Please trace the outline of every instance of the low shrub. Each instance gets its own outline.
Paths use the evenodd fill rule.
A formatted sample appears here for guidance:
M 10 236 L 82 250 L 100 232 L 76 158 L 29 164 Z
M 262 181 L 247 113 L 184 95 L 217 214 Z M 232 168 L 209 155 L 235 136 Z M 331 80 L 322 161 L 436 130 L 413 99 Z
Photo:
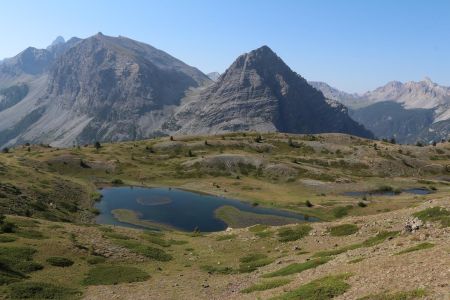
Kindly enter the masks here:
M 63 267 L 68 267 L 73 265 L 74 263 L 73 261 L 67 258 L 61 257 L 50 257 L 46 260 L 50 265 L 54 266 Z
M 126 248 L 134 252 L 155 260 L 160 261 L 168 261 L 172 259 L 172 256 L 161 249 L 148 246 L 138 242 L 132 241 L 120 240 L 116 240 L 115 243 Z
M 329 229 L 329 232 L 331 236 L 344 236 L 351 235 L 357 232 L 358 231 L 358 227 L 356 225 L 352 224 L 341 224 L 343 225 L 334 226 Z
M 291 282 L 291 280 L 282 278 L 283 279 L 276 279 L 269 281 L 265 281 L 251 286 L 245 289 L 241 290 L 241 293 L 251 293 L 257 291 L 262 291 L 276 288 L 282 286 L 283 286 Z
M 313 300 L 321 300 L 330 299 L 334 298 L 343 294 L 350 288 L 349 284 L 344 281 L 350 276 L 345 274 L 342 275 L 328 276 L 314 280 L 309 283 L 303 285 L 296 289 L 281 296 L 276 298 L 277 299 L 288 300 L 292 299 Z
M 17 240 L 15 237 L 9 236 L 0 236 L 0 243 L 4 243 L 13 242 Z
M 301 224 L 294 227 L 282 228 L 278 230 L 279 241 L 283 242 L 292 241 L 298 240 L 308 235 L 312 228 L 311 226 L 305 224 Z
M 263 277 L 271 277 L 284 276 L 302 272 L 309 269 L 315 268 L 319 266 L 328 262 L 332 258 L 325 257 L 323 258 L 314 259 L 301 263 L 294 263 L 287 266 L 276 271 L 263 275 Z
M 11 284 L 9 288 L 9 295 L 11 299 L 72 299 L 82 294 L 80 292 L 74 289 L 69 288 L 48 283 L 40 282 L 28 282 L 23 282 L 15 283 Z
M 148 274 L 142 270 L 135 267 L 115 265 L 115 266 L 100 265 L 93 268 L 89 271 L 86 277 L 83 281 L 83 285 L 113 285 L 121 283 L 125 283 L 140 282 L 145 281 L 151 277 Z
M 267 257 L 267 255 L 259 253 L 254 253 L 243 257 L 240 260 L 239 272 L 243 273 L 247 273 L 255 271 L 258 268 L 269 264 L 273 262 L 273 259 Z
M 110 182 L 114 185 L 122 185 L 124 182 L 120 179 L 114 179 Z

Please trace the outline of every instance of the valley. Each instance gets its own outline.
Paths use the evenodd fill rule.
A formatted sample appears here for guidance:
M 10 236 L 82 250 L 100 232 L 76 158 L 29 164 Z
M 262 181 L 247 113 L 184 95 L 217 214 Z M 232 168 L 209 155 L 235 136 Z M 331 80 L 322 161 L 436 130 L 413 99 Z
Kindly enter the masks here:
M 164 137 L 140 141 L 113 143 L 67 148 L 55 148 L 44 145 L 25 145 L 9 149 L 9 153 L 0 154 L 1 210 L 7 216 L 3 224 L 14 224 L 12 231 L 2 226 L 0 259 L 7 268 L 0 272 L 2 294 L 5 298 L 42 297 L 49 295 L 62 299 L 102 299 L 106 297 L 127 299 L 131 293 L 134 299 L 168 299 L 179 298 L 214 299 L 297 298 L 311 299 L 311 285 L 318 291 L 333 295 L 338 299 L 439 299 L 445 297 L 450 276 L 446 267 L 450 262 L 448 245 L 449 185 L 450 144 L 446 143 L 423 147 L 393 144 L 340 134 L 305 135 L 243 132 L 218 135 Z M 95 224 L 96 217 L 102 215 L 102 190 L 131 186 L 157 188 L 168 187 L 244 201 L 257 209 L 272 208 L 311 217 L 294 224 L 263 225 L 267 218 L 224 205 L 215 214 L 230 228 L 216 232 L 170 228 L 125 210 L 114 216 L 139 228 Z M 171 201 L 170 190 L 162 196 L 135 197 L 143 205 L 168 205 Z M 27 266 L 16 264 L 18 255 L 27 254 Z M 40 290 L 33 289 L 33 284 L 39 284 Z M 61 257 L 70 261 L 65 265 Z

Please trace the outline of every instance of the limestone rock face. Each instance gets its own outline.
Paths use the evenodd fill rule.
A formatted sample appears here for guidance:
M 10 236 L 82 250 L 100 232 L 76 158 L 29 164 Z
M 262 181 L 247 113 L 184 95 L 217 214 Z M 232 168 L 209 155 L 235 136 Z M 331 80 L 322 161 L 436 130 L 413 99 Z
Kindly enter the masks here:
M 392 81 L 372 91 L 361 94 L 351 94 L 340 91 L 322 82 L 310 82 L 314 87 L 323 92 L 326 97 L 340 102 L 350 107 L 350 114 L 353 119 L 362 124 L 380 138 L 390 138 L 395 137 L 398 142 L 405 143 L 415 143 L 419 141 L 426 143 L 450 138 L 450 87 L 439 85 L 428 78 L 417 82 L 413 81 L 407 82 Z
M 253 130 L 258 131 L 277 131 L 295 133 L 343 132 L 371 138 L 372 134 L 350 118 L 345 107 L 337 102 L 325 99 L 322 93 L 310 86 L 306 80 L 291 70 L 268 46 L 264 46 L 248 53 L 240 56 L 219 79 L 216 83 L 185 98 L 181 107 L 172 119 L 167 122 L 167 128 L 183 133 L 217 133 L 231 131 Z
M 342 132 L 372 138 L 371 133 L 349 118 L 345 107 L 334 100 L 325 99 L 322 93 L 313 88 L 300 76 L 291 70 L 272 50 L 265 46 L 238 57 L 231 67 L 214 82 L 201 72 L 164 52 L 153 47 L 124 37 L 110 37 L 100 33 L 86 39 L 72 38 L 67 41 L 60 37 L 46 49 L 29 48 L 13 58 L 4 60 L 0 65 L 0 147 L 26 143 L 46 143 L 55 146 L 69 146 L 104 141 L 117 141 L 141 139 L 162 135 L 181 133 L 193 134 L 253 130 L 265 132 L 272 131 L 301 133 Z

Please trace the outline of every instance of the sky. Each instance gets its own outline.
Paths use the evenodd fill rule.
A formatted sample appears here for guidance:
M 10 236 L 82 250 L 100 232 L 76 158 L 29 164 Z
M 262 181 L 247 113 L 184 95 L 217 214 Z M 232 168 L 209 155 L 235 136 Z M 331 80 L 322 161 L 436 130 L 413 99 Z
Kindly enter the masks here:
M 0 5 L 0 59 L 13 56 L 29 46 L 44 48 L 60 35 L 67 39 L 74 36 L 85 38 L 100 32 L 113 36 L 123 35 L 147 43 L 174 56 L 206 73 L 214 71 L 223 72 L 239 55 L 264 45 L 269 46 L 295 71 L 308 80 L 323 81 L 346 92 L 366 92 L 393 80 L 406 81 L 418 81 L 427 76 L 439 84 L 450 86 L 450 0 L 444 0 L 214 0 L 122 0 L 74 0 L 70 1 L 52 0 L 1 0 Z

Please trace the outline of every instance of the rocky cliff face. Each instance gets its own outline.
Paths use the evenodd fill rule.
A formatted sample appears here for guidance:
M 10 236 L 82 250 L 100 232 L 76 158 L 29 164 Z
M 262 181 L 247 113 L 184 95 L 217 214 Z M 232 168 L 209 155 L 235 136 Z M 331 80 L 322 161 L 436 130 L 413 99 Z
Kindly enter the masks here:
M 88 116 L 91 120 L 79 135 L 79 140 L 114 140 L 116 136 L 122 139 L 133 139 L 145 136 L 137 122 L 141 117 L 151 112 L 162 110 L 167 106 L 178 105 L 186 90 L 202 85 L 210 80 L 204 74 L 161 51 L 149 46 L 123 37 L 113 38 L 99 34 L 80 42 L 77 46 L 70 49 L 56 62 L 49 75 L 48 97 L 52 99 L 52 106 L 58 106 L 74 114 Z
M 171 120 L 166 123 L 167 128 L 180 132 L 213 133 L 248 130 L 265 131 L 276 131 L 298 133 L 342 132 L 363 136 L 371 137 L 371 133 L 349 118 L 345 107 L 334 101 L 327 101 L 322 93 L 310 86 L 307 81 L 293 71 L 266 45 L 249 53 L 240 56 L 220 78 L 217 82 L 209 87 L 191 95 L 185 99 L 182 106 Z
M 32 79 L 44 78 L 38 88 L 40 92 L 21 101 L 17 107 L 12 107 L 13 113 L 7 122 L 0 122 L 0 132 L 4 133 L 0 143 L 43 142 L 58 145 L 71 145 L 75 143 L 85 143 L 97 140 L 129 140 L 147 137 L 161 133 L 161 122 L 169 115 L 171 106 L 176 106 L 187 90 L 210 82 L 209 78 L 198 70 L 185 64 L 164 52 L 145 44 L 122 37 L 115 38 L 99 34 L 83 40 L 74 38 L 66 42 L 58 41 L 42 51 L 50 60 Z
M 348 117 L 346 108 L 335 101 L 329 100 L 288 67 L 280 58 L 266 46 L 239 57 L 215 84 L 203 73 L 160 50 L 124 37 L 108 37 L 100 33 L 87 39 L 73 38 L 66 42 L 60 37 L 46 49 L 29 48 L 14 58 L 6 60 L 0 65 L 0 89 L 10 92 L 0 97 L 0 146 L 26 143 L 47 143 L 57 146 L 66 146 L 103 141 L 115 141 L 141 139 L 163 134 L 186 133 L 211 133 L 242 130 L 275 131 L 299 133 L 340 132 L 369 137 L 373 135 Z M 10 91 L 21 91 L 17 95 Z
M 448 124 L 450 123 L 450 88 L 436 84 L 428 78 L 418 82 L 411 81 L 404 83 L 397 81 L 390 82 L 383 86 L 360 95 L 342 92 L 323 83 L 314 83 L 315 87 L 323 92 L 329 97 L 347 105 L 352 108 L 352 117 L 375 133 L 380 138 L 396 137 L 399 142 L 413 143 L 417 141 L 428 142 L 449 138 Z

